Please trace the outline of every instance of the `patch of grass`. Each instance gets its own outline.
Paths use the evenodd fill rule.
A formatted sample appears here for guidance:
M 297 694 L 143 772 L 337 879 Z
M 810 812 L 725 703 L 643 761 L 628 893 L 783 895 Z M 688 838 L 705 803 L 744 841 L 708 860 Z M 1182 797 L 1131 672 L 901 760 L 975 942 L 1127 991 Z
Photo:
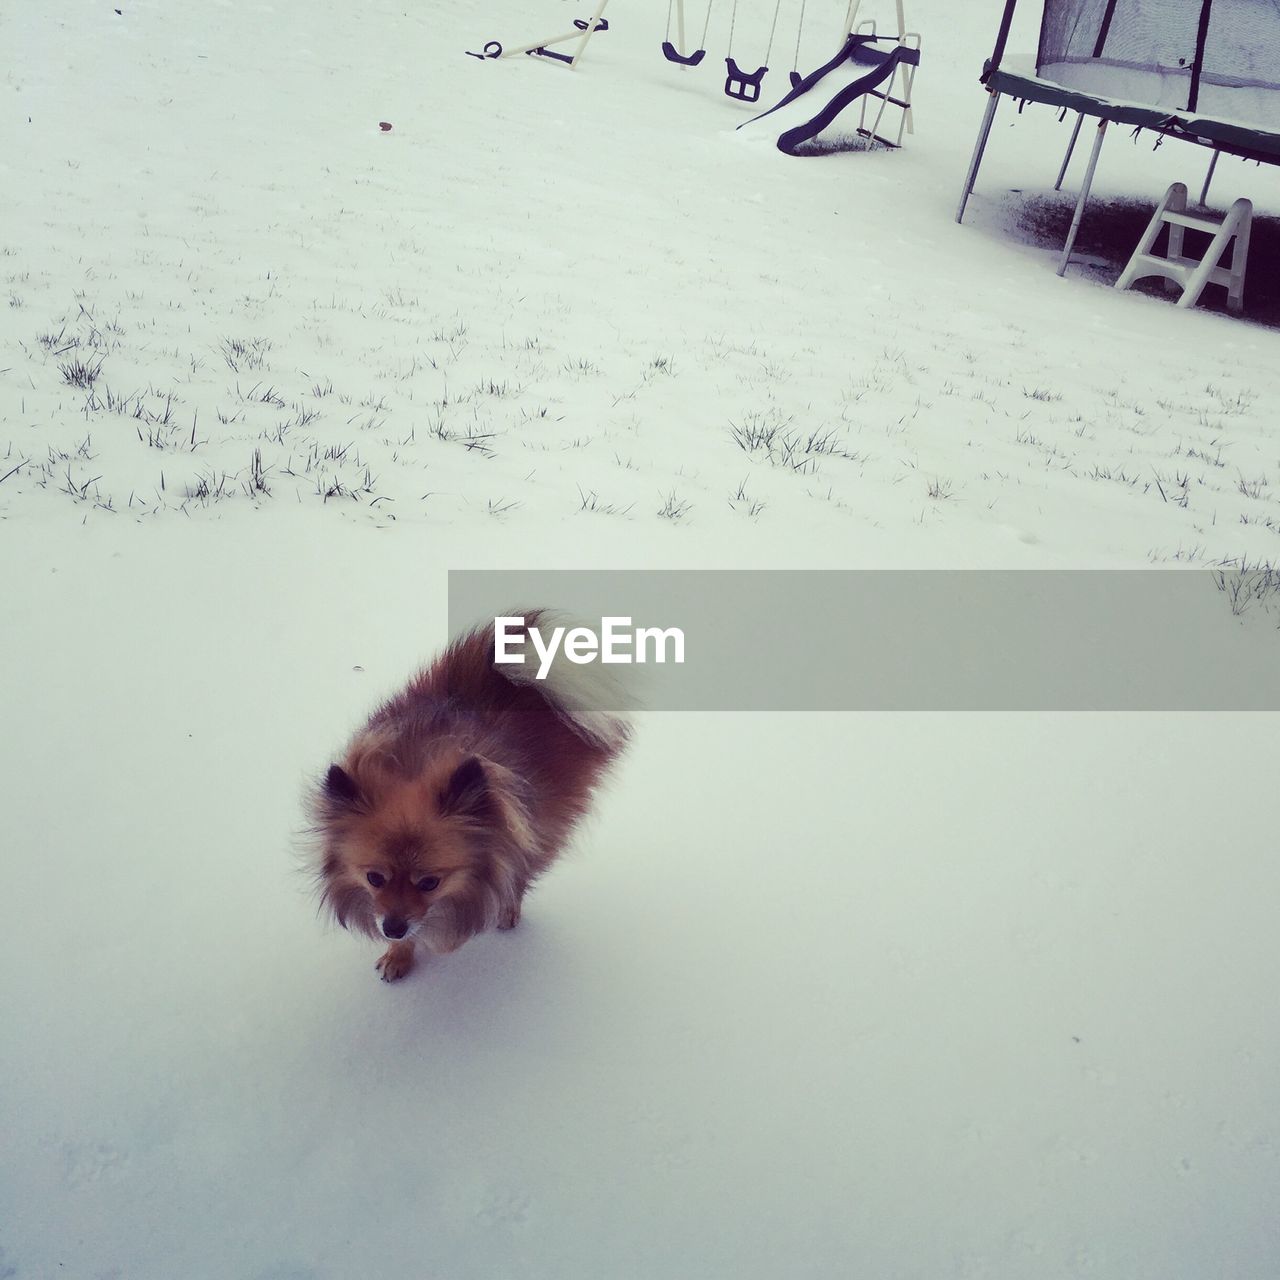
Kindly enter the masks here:
M 1257 393 L 1247 388 L 1236 391 L 1228 391 L 1210 383 L 1205 388 L 1205 393 L 1218 402 L 1221 412 L 1229 416 L 1241 416 L 1250 408 L 1257 397 Z
M 498 381 L 492 378 L 487 378 L 480 382 L 471 394 L 501 398 L 520 394 L 523 389 L 506 381 Z
M 766 504 L 751 497 L 748 493 L 746 487 L 747 481 L 745 479 L 738 484 L 736 491 L 728 498 L 728 504 L 734 511 L 753 519 L 759 516 L 765 508 Z
M 267 474 L 270 468 L 264 465 L 260 448 L 255 447 L 250 461 L 248 477 L 242 480 L 242 485 L 247 495 L 251 497 L 256 495 L 271 496 L 271 490 L 267 482 Z
M 101 371 L 102 357 L 95 360 L 85 360 L 78 358 L 62 362 L 58 366 L 65 383 L 82 390 L 91 390 Z
M 263 390 L 261 383 L 256 383 L 246 392 L 241 391 L 238 381 L 236 387 L 236 394 L 243 400 L 264 403 L 276 408 L 282 409 L 286 407 L 286 403 L 282 396 L 275 390 L 274 386 L 270 386 Z
M 56 334 L 51 331 L 37 334 L 36 341 L 47 353 L 60 354 L 65 351 L 79 346 L 79 338 L 74 335 L 67 337 L 65 324 Z
M 1216 451 L 1212 455 L 1207 452 L 1207 447 L 1197 448 L 1193 446 L 1185 449 L 1185 456 L 1189 459 L 1197 459 L 1219 468 L 1224 468 L 1227 464 L 1223 461 L 1221 446 L 1217 441 L 1210 441 L 1209 446 L 1214 447 Z
M 692 508 L 690 503 L 680 497 L 674 489 L 668 494 L 659 496 L 663 499 L 662 504 L 656 513 L 659 517 L 676 521 L 683 519 Z
M 580 497 L 579 511 L 588 511 L 606 515 L 615 515 L 626 516 L 632 509 L 635 504 L 630 504 L 624 508 L 619 508 L 615 505 L 601 502 L 595 490 L 585 491 L 578 485 L 578 490 Z
M 814 430 L 806 434 L 789 428 L 790 419 L 766 422 L 761 415 L 751 414 L 739 425 L 730 424 L 731 439 L 747 454 L 760 457 L 771 465 L 805 474 L 815 471 L 819 457 L 834 457 L 857 461 L 864 460 L 861 456 L 847 451 L 835 430 Z
M 1163 500 L 1185 509 L 1189 506 L 1190 487 L 1190 475 L 1176 471 L 1172 481 L 1156 473 L 1156 486 Z M 1166 490 L 1166 483 L 1170 486 Z
M 374 493 L 377 479 L 366 465 L 360 476 L 355 479 L 354 483 L 349 482 L 339 475 L 322 470 L 317 476 L 315 484 L 315 492 L 326 503 L 332 498 L 345 498 L 355 501 L 360 501 L 363 495 Z
M 264 338 L 226 338 L 220 344 L 219 349 L 228 367 L 235 372 L 261 369 L 272 346 L 271 340 Z
M 477 430 L 474 423 L 468 424 L 466 431 L 458 431 L 445 425 L 443 414 L 439 414 L 434 422 L 430 424 L 428 430 L 438 439 L 447 443 L 459 443 L 469 451 L 478 452 L 484 456 L 493 456 L 495 451 L 488 442 L 494 438 L 496 433 Z
M 1213 574 L 1216 587 L 1226 595 L 1232 614 L 1239 617 L 1256 606 L 1272 609 L 1280 605 L 1280 572 L 1269 564 L 1255 567 L 1243 567 L 1230 573 L 1220 570 Z
M 76 502 L 88 504 L 96 509 L 114 511 L 114 504 L 111 496 L 103 497 L 98 487 L 98 482 L 102 477 L 100 473 L 82 481 L 73 475 L 72 467 L 69 463 L 65 469 L 59 491 L 68 495 Z
M 1095 464 L 1090 473 L 1091 478 L 1095 479 L 1113 481 L 1131 487 L 1136 487 L 1144 483 L 1139 478 L 1129 475 L 1121 468 L 1114 468 Z M 1144 492 L 1150 485 L 1143 485 Z
M 206 472 L 198 473 L 194 481 L 187 484 L 185 488 L 185 497 L 187 501 L 198 501 L 203 507 L 233 496 L 233 478 L 225 472 L 218 472 L 211 469 Z
M 450 327 L 438 327 L 430 336 L 431 340 L 443 344 L 448 347 L 451 356 L 456 360 L 461 352 L 467 345 L 466 339 L 467 327 L 463 321 L 457 321 Z

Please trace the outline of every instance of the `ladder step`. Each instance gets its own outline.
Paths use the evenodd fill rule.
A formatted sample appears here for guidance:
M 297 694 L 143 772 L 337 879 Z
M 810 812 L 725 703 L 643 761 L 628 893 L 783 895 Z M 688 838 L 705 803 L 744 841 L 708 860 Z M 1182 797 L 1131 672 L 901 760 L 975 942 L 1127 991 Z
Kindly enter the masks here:
M 1214 233 L 1220 229 L 1223 219 L 1219 219 L 1169 211 L 1165 211 L 1161 216 L 1163 222 L 1170 223 L 1193 229 Z
M 873 96 L 905 110 L 910 108 L 911 103 L 903 100 L 873 89 L 867 91 L 867 96 Z
M 1194 270 L 1201 265 L 1198 261 L 1183 258 L 1175 259 L 1166 259 L 1153 255 L 1143 254 L 1134 256 L 1131 264 L 1141 264 L 1142 269 L 1136 271 L 1133 279 L 1140 279 L 1155 275 L 1170 279 L 1185 286 L 1189 283 Z M 1224 267 L 1213 267 L 1208 276 L 1208 282 L 1228 287 L 1232 284 L 1232 273 Z
M 1135 255 L 1131 264 L 1141 264 L 1134 277 L 1140 279 L 1150 275 L 1159 275 L 1180 282 L 1184 285 L 1188 282 L 1193 268 L 1179 261 L 1166 259 L 1151 255 Z

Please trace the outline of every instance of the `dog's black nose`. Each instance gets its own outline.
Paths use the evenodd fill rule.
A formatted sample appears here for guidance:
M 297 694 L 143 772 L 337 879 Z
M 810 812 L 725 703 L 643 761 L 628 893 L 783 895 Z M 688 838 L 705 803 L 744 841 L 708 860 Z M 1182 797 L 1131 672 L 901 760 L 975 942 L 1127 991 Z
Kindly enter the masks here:
M 390 917 L 386 917 L 382 925 L 382 931 L 387 938 L 395 940 L 402 939 L 408 931 L 408 926 L 406 920 Z

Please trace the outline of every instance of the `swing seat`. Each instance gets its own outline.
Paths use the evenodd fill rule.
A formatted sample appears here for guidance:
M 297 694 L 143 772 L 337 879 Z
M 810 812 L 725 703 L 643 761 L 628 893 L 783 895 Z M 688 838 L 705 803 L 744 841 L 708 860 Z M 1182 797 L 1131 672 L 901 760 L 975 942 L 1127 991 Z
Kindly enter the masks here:
M 706 53 L 706 49 L 699 49 L 690 55 L 681 55 L 670 41 L 664 41 L 661 47 L 664 57 L 671 62 L 687 66 L 698 66 L 704 58 Z
M 768 70 L 767 66 L 762 65 L 753 73 L 748 74 L 741 71 L 732 57 L 726 57 L 727 74 L 724 91 L 727 96 L 751 103 L 758 101 L 760 97 L 762 80 Z

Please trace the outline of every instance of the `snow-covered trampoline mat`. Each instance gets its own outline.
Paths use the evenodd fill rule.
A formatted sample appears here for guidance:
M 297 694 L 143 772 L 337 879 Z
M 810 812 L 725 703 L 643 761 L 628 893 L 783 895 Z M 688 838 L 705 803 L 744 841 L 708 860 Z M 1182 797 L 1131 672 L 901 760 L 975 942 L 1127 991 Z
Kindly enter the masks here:
M 1156 129 L 1191 141 L 1271 163 L 1280 163 L 1280 87 L 1201 85 L 1198 110 L 1191 112 L 1176 105 L 1177 97 L 1186 98 L 1186 76 L 1090 61 L 1047 64 L 1036 70 L 1033 60 L 1010 57 L 986 79 L 989 88 L 1016 98 L 1045 103 L 1129 125 Z
M 1004 57 L 1004 45 L 1016 0 L 1007 0 L 1004 23 L 983 79 L 991 90 L 1024 99 L 1044 102 L 1121 123 L 1152 128 L 1218 149 L 1280 164 L 1280 0 L 1044 0 L 1039 42 L 1035 59 Z

